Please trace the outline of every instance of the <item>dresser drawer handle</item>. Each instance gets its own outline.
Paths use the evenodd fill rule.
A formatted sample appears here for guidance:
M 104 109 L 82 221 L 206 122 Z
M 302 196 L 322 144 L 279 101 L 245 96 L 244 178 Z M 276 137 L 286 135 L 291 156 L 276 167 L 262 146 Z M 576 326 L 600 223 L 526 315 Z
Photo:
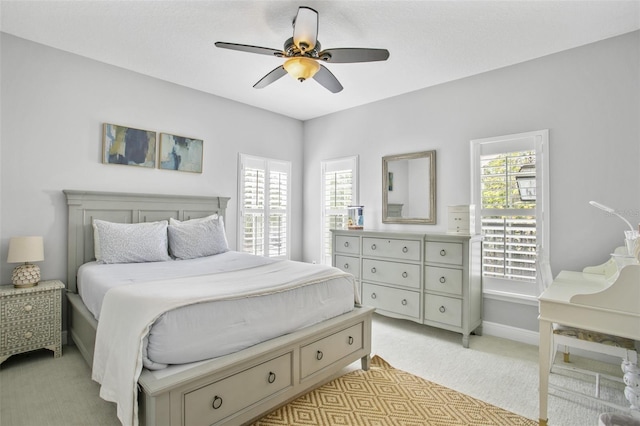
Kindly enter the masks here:
M 276 378 L 276 374 L 272 372 L 269 372 L 268 379 L 268 383 L 272 384 L 273 383 L 275 382 Z
M 349 264 L 347 263 L 344 264 L 344 269 L 349 269 Z
M 213 400 L 212 404 L 212 408 L 217 410 L 218 409 L 222 406 L 223 401 L 222 398 L 216 395 Z
M 354 338 L 351 336 L 349 336 L 348 339 L 348 343 L 349 345 L 353 345 L 354 341 Z
M 401 303 L 402 303 L 403 306 L 406 306 L 408 302 L 407 301 L 406 299 L 403 299 Z
M 445 313 L 446 309 L 444 306 L 440 306 L 439 310 L 441 313 Z
M 442 256 L 446 256 L 447 252 L 446 254 L 446 250 L 442 249 L 441 251 L 440 249 L 440 255 Z
M 376 244 L 372 244 L 371 247 L 372 250 L 376 250 Z
M 25 305 L 24 308 L 25 311 L 30 312 L 33 308 L 33 306 L 31 305 Z
M 344 247 L 349 247 L 349 242 L 347 241 L 344 242 Z
M 408 277 L 408 273 L 407 272 L 403 272 L 402 275 L 403 278 L 407 278 Z
M 377 297 L 376 293 L 372 293 L 371 296 L 372 299 L 376 299 Z
M 29 331 L 27 332 L 25 332 L 23 336 L 25 339 L 29 339 L 33 337 L 33 333 Z
M 322 360 L 323 356 L 323 352 L 319 350 L 318 350 L 316 355 L 316 359 L 318 360 Z
M 402 249 L 403 254 L 404 253 L 407 253 L 408 251 L 408 247 L 404 246 Z
M 441 276 L 439 280 L 441 282 L 439 283 L 444 283 L 446 282 L 446 278 L 443 276 Z
M 371 272 L 374 273 L 376 273 L 376 269 L 374 266 L 372 269 L 371 267 Z

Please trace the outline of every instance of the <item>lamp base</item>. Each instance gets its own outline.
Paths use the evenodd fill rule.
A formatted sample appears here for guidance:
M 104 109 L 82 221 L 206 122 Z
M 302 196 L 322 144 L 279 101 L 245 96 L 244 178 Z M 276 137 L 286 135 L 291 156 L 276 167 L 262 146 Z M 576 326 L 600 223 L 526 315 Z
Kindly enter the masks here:
M 40 267 L 34 264 L 25 263 L 25 264 L 15 267 L 12 274 L 12 283 L 15 288 L 23 288 L 36 286 L 39 283 L 41 275 L 40 274 Z

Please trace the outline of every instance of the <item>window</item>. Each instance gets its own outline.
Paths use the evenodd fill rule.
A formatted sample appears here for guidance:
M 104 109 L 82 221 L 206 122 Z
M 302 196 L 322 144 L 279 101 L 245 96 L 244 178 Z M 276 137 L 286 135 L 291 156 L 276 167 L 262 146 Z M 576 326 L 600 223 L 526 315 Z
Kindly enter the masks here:
M 483 235 L 483 258 L 482 263 L 483 285 L 486 290 L 533 296 L 537 296 L 536 269 L 540 252 L 548 258 L 548 130 L 539 131 L 472 141 L 472 203 L 476 205 L 477 211 L 476 231 Z
M 332 250 L 332 240 L 331 229 L 345 229 L 347 224 L 349 205 L 357 205 L 357 170 L 358 156 L 353 156 L 339 159 L 323 161 L 321 164 L 322 176 L 321 188 L 322 202 L 322 245 L 321 262 L 324 264 L 331 264 Z
M 240 251 L 267 257 L 282 258 L 289 258 L 289 247 L 288 242 L 290 209 L 289 204 L 291 164 L 289 161 L 282 161 L 240 154 L 239 161 L 239 219 L 238 246 Z

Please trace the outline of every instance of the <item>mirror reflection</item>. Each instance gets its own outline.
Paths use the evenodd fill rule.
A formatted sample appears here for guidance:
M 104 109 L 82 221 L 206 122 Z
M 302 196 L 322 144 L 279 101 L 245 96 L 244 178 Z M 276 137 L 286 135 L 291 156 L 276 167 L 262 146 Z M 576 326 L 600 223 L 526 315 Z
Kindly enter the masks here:
M 383 219 L 383 223 L 411 223 L 436 224 L 436 198 L 435 164 L 435 150 L 406 154 L 383 156 Z

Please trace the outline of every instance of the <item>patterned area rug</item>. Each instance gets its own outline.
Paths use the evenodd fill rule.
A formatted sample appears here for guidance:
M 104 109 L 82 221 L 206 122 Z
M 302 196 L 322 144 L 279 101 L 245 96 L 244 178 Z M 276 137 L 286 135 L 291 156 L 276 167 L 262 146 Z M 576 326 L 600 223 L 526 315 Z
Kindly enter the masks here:
M 344 375 L 304 395 L 257 421 L 252 426 L 294 425 L 296 426 L 317 425 L 384 426 L 388 425 L 417 426 L 487 425 L 498 426 L 533 426 L 539 423 L 403 371 L 395 369 L 380 357 L 373 356 L 370 371 L 357 370 Z

